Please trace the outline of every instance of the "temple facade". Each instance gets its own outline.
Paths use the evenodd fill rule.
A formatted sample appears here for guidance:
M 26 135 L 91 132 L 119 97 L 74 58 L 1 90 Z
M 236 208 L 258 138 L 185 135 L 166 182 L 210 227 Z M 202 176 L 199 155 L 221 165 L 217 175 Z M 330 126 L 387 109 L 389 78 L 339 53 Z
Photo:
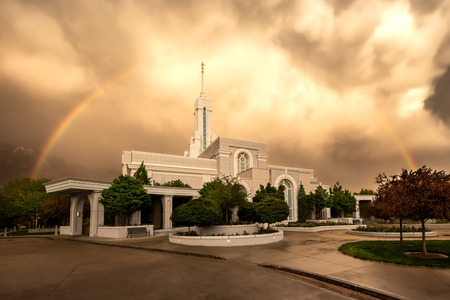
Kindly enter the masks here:
M 148 173 L 152 180 L 162 184 L 169 181 L 179 179 L 195 189 L 200 189 L 204 183 L 208 182 L 217 177 L 229 176 L 237 177 L 241 185 L 248 195 L 250 201 L 260 186 L 269 183 L 274 186 L 285 185 L 285 198 L 290 208 L 289 221 L 297 221 L 297 194 L 300 184 L 304 186 L 306 193 L 313 191 L 321 184 L 313 175 L 313 170 L 287 166 L 277 166 L 268 164 L 268 157 L 265 143 L 261 142 L 218 136 L 212 133 L 211 123 L 212 117 L 212 103 L 206 96 L 203 87 L 204 65 L 202 62 L 201 78 L 202 84 L 200 95 L 196 100 L 194 106 L 194 133 L 191 138 L 188 150 L 182 155 L 173 155 L 136 151 L 122 151 L 122 175 L 133 175 L 143 162 Z M 323 187 L 328 189 L 328 185 Z
M 151 180 L 161 184 L 178 179 L 189 185 L 193 188 L 179 188 L 147 185 L 143 186 L 151 196 L 152 204 L 150 209 L 135 212 L 131 217 L 130 223 L 134 225 L 144 224 L 152 233 L 165 234 L 172 232 L 172 224 L 170 217 L 174 208 L 192 199 L 200 196 L 198 192 L 202 187 L 204 183 L 226 176 L 236 177 L 248 196 L 248 200 L 252 202 L 252 197 L 261 185 L 265 186 L 269 183 L 276 187 L 283 185 L 285 189 L 285 199 L 289 206 L 290 210 L 288 221 L 294 221 L 298 220 L 297 211 L 297 195 L 300 184 L 304 186 L 306 193 L 313 191 L 320 185 L 327 189 L 327 185 L 323 185 L 313 176 L 313 170 L 287 166 L 269 165 L 266 144 L 262 142 L 219 136 L 212 133 L 211 123 L 212 117 L 212 103 L 206 96 L 203 88 L 204 66 L 202 62 L 201 78 L 202 82 L 200 95 L 196 100 L 194 106 L 194 133 L 190 140 L 188 150 L 182 155 L 174 155 L 137 151 L 122 151 L 122 174 L 132 176 L 143 162 Z M 91 236 L 125 238 L 129 227 L 105 226 L 105 216 L 103 204 L 99 201 L 101 197 L 101 192 L 109 187 L 112 183 L 101 181 L 68 177 L 52 181 L 44 184 L 48 193 L 65 193 L 71 195 L 70 219 L 70 226 L 63 226 L 60 230 L 61 234 L 76 235 L 87 233 Z M 88 223 L 83 215 L 84 204 L 89 202 L 90 214 Z M 329 209 L 325 213 L 322 218 L 329 218 Z

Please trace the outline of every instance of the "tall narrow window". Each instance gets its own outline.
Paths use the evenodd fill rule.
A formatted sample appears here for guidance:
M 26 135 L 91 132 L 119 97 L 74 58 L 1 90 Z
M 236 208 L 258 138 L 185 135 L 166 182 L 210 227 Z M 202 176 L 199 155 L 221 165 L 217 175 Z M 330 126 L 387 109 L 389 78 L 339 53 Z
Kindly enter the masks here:
M 240 153 L 238 156 L 238 173 L 240 173 L 248 169 L 249 167 L 249 156 L 245 153 Z
M 280 187 L 282 184 L 285 188 L 285 200 L 288 204 L 289 208 L 289 215 L 288 220 L 293 220 L 293 192 L 292 185 L 289 180 L 283 179 L 280 183 Z
M 206 108 L 203 108 L 203 149 L 206 149 Z

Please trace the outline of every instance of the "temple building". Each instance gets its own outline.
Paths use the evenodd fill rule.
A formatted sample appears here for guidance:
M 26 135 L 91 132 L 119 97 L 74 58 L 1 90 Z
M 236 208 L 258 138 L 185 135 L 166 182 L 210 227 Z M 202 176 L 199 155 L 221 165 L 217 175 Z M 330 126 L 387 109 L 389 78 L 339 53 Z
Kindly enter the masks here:
M 201 75 L 201 92 L 194 105 L 194 133 L 190 141 L 189 148 L 182 156 L 136 151 L 123 151 L 122 158 L 122 174 L 133 175 L 143 161 L 150 178 L 162 184 L 168 181 L 179 179 L 196 189 L 200 189 L 204 183 L 208 182 L 217 177 L 229 176 L 238 177 L 240 183 L 247 193 L 249 201 L 260 186 L 269 183 L 274 186 L 285 185 L 285 198 L 290 208 L 289 220 L 297 221 L 297 203 L 296 199 L 299 186 L 302 183 L 307 194 L 321 185 L 313 175 L 313 170 L 286 166 L 278 166 L 267 164 L 268 156 L 266 152 L 266 143 L 219 136 L 212 133 L 211 123 L 212 117 L 212 105 L 211 100 L 207 98 L 203 88 L 204 78 L 204 66 L 202 62 Z
M 219 136 L 212 133 L 211 123 L 212 119 L 212 105 L 211 100 L 207 98 L 203 88 L 204 72 L 204 66 L 202 62 L 201 71 L 201 92 L 194 105 L 194 133 L 190 140 L 188 150 L 182 155 L 174 155 L 137 151 L 122 151 L 122 175 L 133 175 L 143 162 L 151 180 L 161 184 L 179 179 L 193 188 L 177 188 L 162 186 L 144 186 L 152 199 L 152 207 L 150 211 L 135 212 L 131 218 L 131 224 L 150 224 L 151 228 L 166 233 L 170 232 L 172 227 L 170 216 L 174 208 L 194 198 L 199 197 L 198 190 L 202 188 L 204 183 L 211 181 L 215 178 L 227 176 L 237 177 L 242 188 L 247 193 L 249 202 L 261 185 L 266 186 L 267 182 L 276 187 L 281 185 L 285 186 L 285 199 L 289 206 L 290 210 L 288 221 L 297 221 L 297 195 L 300 184 L 304 186 L 306 193 L 313 191 L 321 184 L 313 175 L 313 170 L 288 166 L 269 165 L 268 160 L 268 155 L 266 151 L 266 144 L 262 142 Z M 93 180 L 74 178 L 62 178 L 44 184 L 48 193 L 70 193 L 71 199 L 70 226 L 61 227 L 61 234 L 78 235 L 83 233 L 83 207 L 85 202 L 89 202 L 90 210 L 90 220 L 88 228 L 84 229 L 91 236 L 116 237 L 124 237 L 117 228 L 113 229 L 103 226 L 105 222 L 104 207 L 99 201 L 102 190 L 108 188 L 112 183 Z M 327 185 L 322 186 L 328 190 Z

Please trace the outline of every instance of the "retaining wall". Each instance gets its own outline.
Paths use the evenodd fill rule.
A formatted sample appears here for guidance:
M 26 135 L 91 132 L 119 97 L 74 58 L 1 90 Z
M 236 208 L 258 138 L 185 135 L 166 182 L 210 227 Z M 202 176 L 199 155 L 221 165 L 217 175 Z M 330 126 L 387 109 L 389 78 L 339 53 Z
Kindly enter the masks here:
M 279 230 L 287 231 L 302 232 L 311 232 L 311 233 L 324 231 L 337 230 L 351 230 L 361 226 L 365 227 L 365 225 L 336 225 L 332 226 L 327 226 L 307 227 L 273 227 L 274 229 Z
M 346 233 L 351 235 L 366 236 L 372 237 L 389 238 L 399 238 L 401 233 L 397 232 L 368 232 L 362 231 L 350 230 Z M 420 232 L 403 232 L 403 237 L 406 238 L 422 238 L 422 233 Z M 427 237 L 434 237 L 438 236 L 437 232 L 431 231 L 425 233 L 426 238 Z
M 198 235 L 216 235 L 220 234 L 231 235 L 235 235 L 240 234 L 238 235 L 250 234 L 254 234 L 258 232 L 258 224 L 249 224 L 247 225 L 225 225 L 209 226 L 199 227 L 195 226 L 195 230 Z
M 220 247 L 247 246 L 268 244 L 278 242 L 283 240 L 284 236 L 283 231 L 279 231 L 275 233 L 265 234 L 250 235 L 230 236 L 180 236 L 173 234 L 169 234 L 169 240 L 171 243 L 184 245 L 195 246 Z

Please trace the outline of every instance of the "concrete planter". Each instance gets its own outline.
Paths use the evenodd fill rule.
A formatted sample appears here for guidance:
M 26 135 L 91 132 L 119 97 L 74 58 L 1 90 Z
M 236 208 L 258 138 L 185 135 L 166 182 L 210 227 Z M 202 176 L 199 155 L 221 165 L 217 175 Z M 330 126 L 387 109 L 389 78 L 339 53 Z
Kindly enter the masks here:
M 351 230 L 361 226 L 361 225 L 335 225 L 333 226 L 327 226 L 307 227 L 273 227 L 274 229 L 279 230 L 287 231 L 302 232 L 308 232 L 312 233 L 317 232 L 335 230 Z M 365 227 L 365 225 L 362 225 L 363 226 Z
M 153 225 L 140 225 L 138 226 L 99 226 L 98 229 L 98 237 L 115 238 L 127 238 L 128 231 L 127 228 L 140 227 L 146 227 L 148 232 L 150 232 L 149 236 L 153 236 Z
M 60 226 L 59 231 L 61 236 L 62 235 L 70 235 L 70 226 Z
M 349 230 L 346 234 L 361 236 L 377 237 L 384 238 L 399 238 L 401 233 L 397 232 L 367 232 L 363 231 Z M 420 232 L 404 232 L 403 235 L 404 238 L 422 238 L 422 233 Z M 434 237 L 438 236 L 437 232 L 431 231 L 425 233 L 426 238 L 427 237 Z
M 210 235 L 217 235 L 221 234 L 230 235 L 244 235 L 245 233 L 249 234 L 253 234 L 258 232 L 258 224 L 250 224 L 246 225 L 227 225 L 207 226 L 201 227 L 195 226 L 195 230 L 197 234 L 205 236 Z
M 278 242 L 284 239 L 284 235 L 283 231 L 278 231 L 278 232 L 267 234 L 246 235 L 232 236 L 180 236 L 173 234 L 169 234 L 169 240 L 171 243 L 183 245 L 196 246 L 219 247 L 249 246 L 258 245 L 268 244 Z

